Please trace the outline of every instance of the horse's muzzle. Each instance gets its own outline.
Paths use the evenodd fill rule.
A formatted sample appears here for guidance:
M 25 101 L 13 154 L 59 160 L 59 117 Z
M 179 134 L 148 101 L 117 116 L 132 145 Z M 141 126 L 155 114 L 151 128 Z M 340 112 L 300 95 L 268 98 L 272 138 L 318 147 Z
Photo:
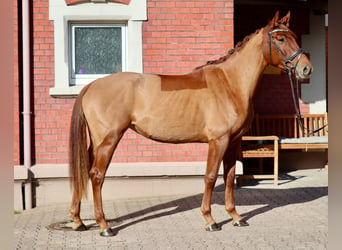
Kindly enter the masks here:
M 302 67 L 299 66 L 299 64 L 296 68 L 296 72 L 297 78 L 302 79 L 308 79 L 310 76 L 313 70 L 312 66 L 307 64 L 306 64 Z

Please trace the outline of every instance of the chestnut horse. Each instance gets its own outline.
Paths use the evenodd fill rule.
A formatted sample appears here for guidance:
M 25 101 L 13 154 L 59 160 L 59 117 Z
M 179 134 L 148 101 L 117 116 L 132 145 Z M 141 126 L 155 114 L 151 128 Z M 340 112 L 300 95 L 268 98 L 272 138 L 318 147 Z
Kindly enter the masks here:
M 202 213 L 206 222 L 205 229 L 209 231 L 221 230 L 211 215 L 211 203 L 212 193 L 218 174 L 220 164 L 223 159 L 225 188 L 225 209 L 232 218 L 234 226 L 245 226 L 249 224 L 236 212 L 233 192 L 235 173 L 235 166 L 241 136 L 248 130 L 253 116 L 252 98 L 263 71 L 267 65 L 272 65 L 284 70 L 292 70 L 298 79 L 308 78 L 312 71 L 312 65 L 297 43 L 295 35 L 289 28 L 290 12 L 280 20 L 277 12 L 272 20 L 264 27 L 247 37 L 225 56 L 197 68 L 185 75 L 164 75 L 131 73 L 127 72 L 114 74 L 96 80 L 83 88 L 73 107 L 70 136 L 70 172 L 73 195 L 70 213 L 73 220 L 73 230 L 87 230 L 80 217 L 80 206 L 82 198 L 87 195 L 87 186 L 90 178 L 92 184 L 94 203 L 94 215 L 102 236 L 113 236 L 114 233 L 106 221 L 103 211 L 101 191 L 107 169 L 116 148 L 125 131 L 129 128 L 146 137 L 160 142 L 177 143 L 199 142 L 209 144 L 207 163 L 204 180 L 205 186 L 201 208 Z M 90 141 L 88 146 L 87 134 L 89 134 Z

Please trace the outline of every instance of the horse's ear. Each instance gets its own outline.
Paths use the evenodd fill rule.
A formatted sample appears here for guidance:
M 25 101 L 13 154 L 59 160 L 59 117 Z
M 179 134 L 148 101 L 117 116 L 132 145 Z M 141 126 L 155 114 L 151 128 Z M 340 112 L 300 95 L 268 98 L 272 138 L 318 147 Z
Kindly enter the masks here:
M 279 12 L 278 10 L 275 14 L 275 15 L 271 21 L 270 21 L 268 25 L 270 29 L 272 29 L 276 26 L 278 26 Z
M 287 15 L 282 18 L 279 22 L 280 23 L 286 25 L 288 27 L 289 27 L 290 13 L 290 11 L 288 11 Z

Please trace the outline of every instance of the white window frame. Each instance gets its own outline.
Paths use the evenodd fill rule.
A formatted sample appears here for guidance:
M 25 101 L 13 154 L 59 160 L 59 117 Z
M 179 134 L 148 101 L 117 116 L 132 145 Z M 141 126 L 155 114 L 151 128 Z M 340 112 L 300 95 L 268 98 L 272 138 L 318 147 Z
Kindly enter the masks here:
M 75 63 L 75 33 L 74 35 L 75 28 L 82 27 L 86 28 L 87 27 L 121 27 L 122 49 L 122 72 L 127 71 L 126 47 L 126 29 L 127 25 L 123 23 L 85 23 L 78 23 L 80 22 L 75 23 L 73 22 L 69 24 L 70 38 L 70 53 L 69 51 L 70 61 L 69 69 L 70 73 L 70 85 L 85 85 L 91 82 L 96 79 L 109 75 L 110 74 L 75 74 L 75 67 L 74 69 Z
M 108 22 L 127 23 L 126 32 L 126 71 L 137 72 L 142 73 L 143 69 L 142 54 L 142 25 L 143 21 L 147 20 L 147 11 L 146 0 L 131 0 L 129 5 L 114 2 L 100 3 L 91 2 L 89 3 L 76 4 L 67 6 L 64 0 L 49 0 L 49 19 L 53 21 L 54 25 L 54 41 L 55 79 L 54 86 L 50 88 L 50 95 L 54 97 L 60 97 L 65 98 L 74 96 L 79 94 L 84 85 L 76 84 L 71 83 L 70 72 L 69 23 L 76 22 L 100 22 L 104 23 Z

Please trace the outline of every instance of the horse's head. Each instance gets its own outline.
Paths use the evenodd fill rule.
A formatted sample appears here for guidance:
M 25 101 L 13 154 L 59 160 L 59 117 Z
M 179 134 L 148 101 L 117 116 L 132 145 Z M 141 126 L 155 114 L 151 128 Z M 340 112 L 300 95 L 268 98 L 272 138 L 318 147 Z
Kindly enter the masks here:
M 268 24 L 266 27 L 267 37 L 267 43 L 265 43 L 264 50 L 265 56 L 268 60 L 269 64 L 277 67 L 283 70 L 294 71 L 298 79 L 304 79 L 309 78 L 313 70 L 312 64 L 310 62 L 307 56 L 303 53 L 303 49 L 299 48 L 299 47 L 296 41 L 296 35 L 289 29 L 290 11 L 283 18 L 279 20 L 279 12 L 277 11 L 274 17 Z

